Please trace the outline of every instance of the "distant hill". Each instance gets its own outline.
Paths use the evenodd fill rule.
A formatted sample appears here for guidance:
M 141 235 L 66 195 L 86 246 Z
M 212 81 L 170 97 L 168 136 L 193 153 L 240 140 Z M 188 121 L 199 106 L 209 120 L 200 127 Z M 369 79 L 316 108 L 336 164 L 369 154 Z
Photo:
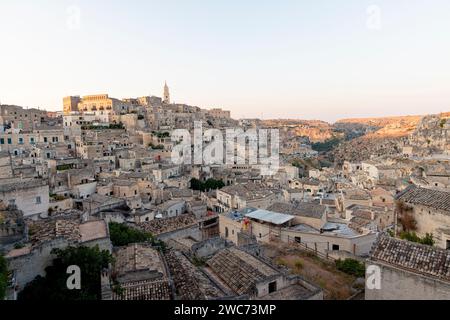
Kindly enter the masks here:
M 361 130 L 362 127 L 367 129 L 366 135 L 373 136 L 378 138 L 391 137 L 403 137 L 407 136 L 413 132 L 419 123 L 423 116 L 395 116 L 391 117 L 369 118 L 358 118 L 342 119 L 336 122 L 334 126 L 337 128 L 345 128 L 351 131 L 353 127 L 356 130 Z
M 405 143 L 421 147 L 427 146 L 442 150 L 449 144 L 449 124 L 444 120 L 450 118 L 450 112 L 434 115 L 416 115 L 364 118 L 351 118 L 339 120 L 333 124 L 318 120 L 295 120 L 289 119 L 265 120 L 261 122 L 265 125 L 287 129 L 296 136 L 307 136 L 313 144 L 333 143 L 333 150 L 328 153 L 330 159 L 341 164 L 344 160 L 357 161 L 368 159 L 372 156 L 378 156 L 398 153 Z

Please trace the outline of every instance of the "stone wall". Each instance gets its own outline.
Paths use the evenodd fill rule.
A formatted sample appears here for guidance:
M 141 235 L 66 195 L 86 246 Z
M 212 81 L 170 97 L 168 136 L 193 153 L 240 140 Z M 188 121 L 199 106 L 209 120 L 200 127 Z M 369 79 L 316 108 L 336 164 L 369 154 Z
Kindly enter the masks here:
M 19 292 L 38 275 L 45 276 L 45 269 L 52 264 L 55 255 L 50 252 L 54 249 L 63 249 L 71 245 L 65 238 L 58 238 L 43 244 L 37 248 L 33 249 L 30 253 L 15 257 L 7 258 L 8 264 L 8 269 L 14 271 L 16 282 L 16 291 Z M 100 250 L 105 250 L 112 251 L 112 246 L 108 236 L 108 238 L 98 239 L 81 244 L 81 245 L 89 247 L 94 247 L 98 245 Z
M 194 244 L 191 249 L 194 255 L 195 255 L 202 258 L 209 257 L 213 255 L 219 250 L 227 247 L 228 245 L 225 239 L 218 237 L 216 237 Z
M 379 266 L 381 269 L 381 284 L 380 289 L 370 289 L 366 288 L 365 293 L 365 299 L 368 300 L 450 300 L 450 283 L 434 279 L 414 273 L 390 266 L 389 266 L 371 261 L 366 264 Z
M 159 240 L 166 241 L 171 239 L 184 238 L 190 237 L 198 241 L 202 241 L 202 235 L 201 231 L 198 227 L 197 225 L 191 227 L 180 229 L 173 231 L 165 233 L 159 234 L 157 237 Z

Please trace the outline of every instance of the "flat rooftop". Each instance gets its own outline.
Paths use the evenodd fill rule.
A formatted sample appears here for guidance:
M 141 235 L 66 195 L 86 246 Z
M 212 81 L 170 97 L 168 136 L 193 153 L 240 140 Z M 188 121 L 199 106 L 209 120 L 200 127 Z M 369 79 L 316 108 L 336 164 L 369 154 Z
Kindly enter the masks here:
M 277 225 L 281 225 L 295 218 L 291 215 L 274 212 L 261 209 L 257 209 L 253 211 L 246 214 L 245 213 L 245 217 L 251 218 Z

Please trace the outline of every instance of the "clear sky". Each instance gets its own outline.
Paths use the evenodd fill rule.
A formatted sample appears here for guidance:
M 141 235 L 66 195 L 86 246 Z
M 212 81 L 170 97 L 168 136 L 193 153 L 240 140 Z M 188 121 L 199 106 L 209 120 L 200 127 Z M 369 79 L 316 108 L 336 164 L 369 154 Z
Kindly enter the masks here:
M 450 110 L 450 0 L 291 0 L 270 1 L 258 0 L 165 0 L 159 1 L 71 0 L 0 0 L 0 103 L 58 110 L 62 108 L 62 96 L 108 93 L 117 99 L 151 94 L 161 96 L 164 82 L 168 82 L 173 100 L 203 107 L 221 107 L 231 110 L 234 117 L 292 118 L 333 120 L 349 117 L 436 113 Z

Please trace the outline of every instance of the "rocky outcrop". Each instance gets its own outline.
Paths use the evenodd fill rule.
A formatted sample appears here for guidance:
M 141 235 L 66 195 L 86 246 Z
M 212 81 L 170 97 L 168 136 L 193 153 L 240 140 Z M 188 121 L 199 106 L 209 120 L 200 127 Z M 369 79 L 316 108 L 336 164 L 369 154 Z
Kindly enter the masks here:
M 409 136 L 408 143 L 413 146 L 423 149 L 427 149 L 431 152 L 443 152 L 449 150 L 450 142 L 450 113 L 445 113 L 447 114 L 431 115 L 423 117 L 412 134 Z

